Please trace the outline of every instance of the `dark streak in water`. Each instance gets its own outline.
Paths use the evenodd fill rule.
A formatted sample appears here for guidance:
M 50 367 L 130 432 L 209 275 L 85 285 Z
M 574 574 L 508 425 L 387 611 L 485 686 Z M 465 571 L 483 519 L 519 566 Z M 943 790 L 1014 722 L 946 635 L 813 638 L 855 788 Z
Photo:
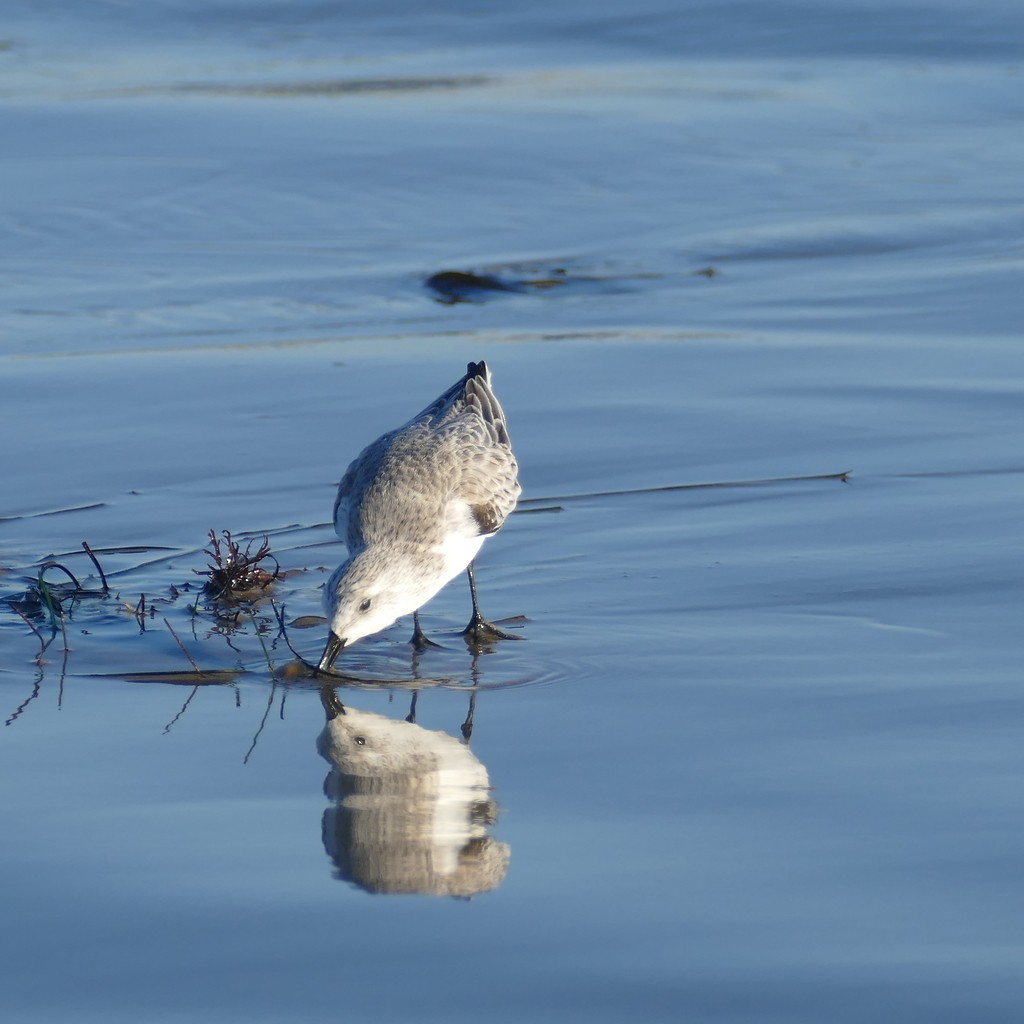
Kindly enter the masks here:
M 86 505 L 39 512 L 26 513 L 22 515 L 0 517 L 0 523 L 28 519 L 39 518 L 96 509 L 106 507 L 107 503 L 103 502 L 100 502 Z
M 967 477 L 1013 475 L 1024 473 L 1024 467 L 1004 467 L 1000 468 L 987 468 L 956 470 L 911 472 L 884 474 L 879 475 L 895 479 L 936 478 L 950 478 Z
M 235 669 L 229 670 L 190 670 L 159 672 L 90 673 L 87 678 L 114 679 L 130 682 L 196 686 L 205 685 L 223 685 L 232 683 L 245 672 Z
M 267 98 L 328 97 L 389 93 L 463 89 L 484 86 L 495 82 L 493 76 L 479 75 L 452 76 L 392 77 L 373 79 L 336 79 L 290 82 L 226 83 L 206 82 L 190 82 L 167 85 L 140 86 L 115 90 L 105 90 L 91 95 L 105 97 L 186 94 Z
M 171 547 L 154 545 L 132 545 L 100 548 L 92 547 L 91 549 L 94 554 L 126 554 L 145 553 L 157 551 L 176 552 L 180 549 Z M 81 548 L 72 551 L 51 555 L 50 558 L 64 558 L 82 554 Z
M 581 286 L 608 292 L 616 292 L 628 287 L 627 282 L 661 279 L 662 274 L 648 272 L 609 274 L 592 273 L 582 274 L 571 271 L 563 266 L 544 267 L 517 265 L 482 271 L 446 270 L 431 274 L 423 283 L 433 293 L 436 301 L 444 305 L 482 302 L 500 293 L 523 293 L 544 292 L 565 286 Z
M 521 501 L 520 505 L 548 502 L 574 501 L 598 498 L 669 492 L 688 490 L 769 486 L 782 483 L 804 482 L 834 480 L 841 482 L 848 482 L 851 476 L 850 470 L 837 473 L 748 480 L 666 485 L 650 487 L 531 498 Z M 523 512 L 541 510 L 522 509 Z

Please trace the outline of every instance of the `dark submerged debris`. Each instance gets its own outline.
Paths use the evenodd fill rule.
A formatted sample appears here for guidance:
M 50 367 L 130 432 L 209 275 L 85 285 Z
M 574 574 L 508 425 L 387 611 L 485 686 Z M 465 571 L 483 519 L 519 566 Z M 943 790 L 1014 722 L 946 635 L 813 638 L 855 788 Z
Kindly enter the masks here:
M 326 617 L 321 615 L 304 615 L 294 619 L 288 624 L 291 628 L 300 629 L 318 628 L 324 625 L 328 621 Z
M 270 551 L 269 540 L 265 535 L 258 544 L 255 539 L 249 540 L 244 551 L 228 530 L 223 530 L 220 538 L 212 528 L 209 532 L 210 545 L 203 550 L 210 560 L 207 570 L 194 570 L 195 574 L 208 577 L 202 589 L 207 596 L 215 599 L 245 598 L 264 591 L 281 576 L 280 566 Z M 269 571 L 262 564 L 268 560 L 273 561 L 273 571 Z
M 633 290 L 640 282 L 661 280 L 667 276 L 663 272 L 633 271 L 611 267 L 606 270 L 599 268 L 581 271 L 558 265 L 532 264 L 515 264 L 482 271 L 446 270 L 430 275 L 424 282 L 437 302 L 448 305 L 460 303 L 483 303 L 502 294 L 538 294 L 565 288 L 571 291 L 614 293 Z M 709 277 L 715 273 L 713 267 L 695 272 Z
M 447 270 L 431 275 L 426 281 L 426 286 L 434 292 L 437 301 L 446 304 L 481 301 L 487 297 L 487 293 L 500 292 L 522 292 L 526 290 L 521 282 L 503 279 L 491 274 L 451 270 Z

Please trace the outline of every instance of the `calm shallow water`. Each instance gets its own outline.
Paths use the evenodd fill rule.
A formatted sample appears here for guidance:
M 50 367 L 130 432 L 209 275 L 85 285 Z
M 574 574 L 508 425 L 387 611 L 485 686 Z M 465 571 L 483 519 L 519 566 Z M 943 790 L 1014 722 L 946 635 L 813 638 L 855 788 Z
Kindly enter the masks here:
M 527 7 L 489 16 L 455 3 L 431 10 L 163 5 L 136 11 L 105 5 L 43 22 L 27 4 L 4 29 L 0 222 L 3 226 L 0 386 L 8 431 L 0 525 L 2 596 L 20 596 L 48 556 L 95 582 L 81 540 L 98 550 L 114 594 L 70 607 L 67 660 L 59 638 L 37 665 L 38 641 L 14 612 L 0 611 L 1 757 L 4 1003 L 19 1020 L 313 1020 L 339 1011 L 376 1020 L 1012 1021 L 1021 1002 L 1020 660 L 1022 445 L 1020 118 L 1017 6 L 821 4 L 815 9 L 650 4 L 624 18 L 612 7 Z M 423 624 L 446 648 L 411 659 L 406 622 L 352 650 L 347 670 L 403 684 L 338 690 L 367 733 L 410 769 L 333 771 L 316 747 L 326 720 L 320 691 L 276 636 L 190 614 L 208 528 L 267 534 L 288 577 L 274 588 L 288 619 L 320 612 L 320 587 L 342 555 L 328 523 L 336 478 L 364 442 L 411 415 L 478 357 L 491 363 L 523 468 L 524 503 L 479 561 L 485 614 L 528 616 L 527 639 L 473 658 L 456 634 L 469 612 L 465 585 L 456 581 L 427 607 Z M 490 275 L 511 288 L 445 304 L 423 282 L 446 269 Z M 165 618 L 200 665 L 232 681 L 197 688 Z M 305 657 L 320 654 L 323 629 L 289 631 Z M 475 898 L 370 894 L 398 883 Z M 155 613 L 141 629 L 131 610 L 144 593 Z M 456 742 L 476 692 L 471 747 Z

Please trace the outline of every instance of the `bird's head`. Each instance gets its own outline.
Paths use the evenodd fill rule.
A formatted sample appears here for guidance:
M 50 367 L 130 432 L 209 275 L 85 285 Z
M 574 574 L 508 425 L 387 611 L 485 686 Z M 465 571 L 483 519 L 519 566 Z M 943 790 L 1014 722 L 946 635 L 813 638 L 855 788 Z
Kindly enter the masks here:
M 327 585 L 325 598 L 330 628 L 330 636 L 319 665 L 322 670 L 330 669 L 341 650 L 362 638 L 385 629 L 400 617 L 415 611 L 424 600 L 410 570 L 409 559 L 398 554 L 383 559 L 374 551 L 364 551 L 345 562 L 333 573 Z

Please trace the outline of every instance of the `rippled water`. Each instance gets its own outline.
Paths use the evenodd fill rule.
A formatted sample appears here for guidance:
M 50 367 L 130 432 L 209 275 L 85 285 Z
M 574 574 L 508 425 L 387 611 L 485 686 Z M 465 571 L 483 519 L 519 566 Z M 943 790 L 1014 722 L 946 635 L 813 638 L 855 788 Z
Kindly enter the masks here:
M 0 505 L 0 668 L 4 1005 L 17 1021 L 317 1020 L 338 1013 L 374 1020 L 1016 1021 L 1021 1000 L 1020 658 L 1022 450 L 1020 41 L 1024 18 L 1016 3 L 770 4 L 523 5 L 499 12 L 472 5 L 247 5 L 70 5 L 59 16 L 14 3 L 0 32 L 0 230 L 0 392 L 7 431 Z M 491 364 L 521 464 L 525 498 L 477 566 L 484 613 L 522 617 L 525 637 L 474 655 L 457 634 L 470 613 L 467 587 L 457 580 L 425 608 L 424 627 L 444 648 L 412 656 L 406 621 L 345 653 L 349 684 L 326 690 L 298 662 L 322 650 L 321 586 L 343 554 L 328 524 L 336 479 L 365 442 L 411 415 L 479 357 Z M 271 588 L 296 652 L 288 649 L 268 599 L 221 615 L 199 596 L 208 529 L 269 540 L 284 577 Z M 52 628 L 36 579 L 48 559 L 67 567 L 90 593 L 62 599 L 66 628 L 39 654 Z M 111 585 L 107 596 L 81 542 L 93 549 Z

